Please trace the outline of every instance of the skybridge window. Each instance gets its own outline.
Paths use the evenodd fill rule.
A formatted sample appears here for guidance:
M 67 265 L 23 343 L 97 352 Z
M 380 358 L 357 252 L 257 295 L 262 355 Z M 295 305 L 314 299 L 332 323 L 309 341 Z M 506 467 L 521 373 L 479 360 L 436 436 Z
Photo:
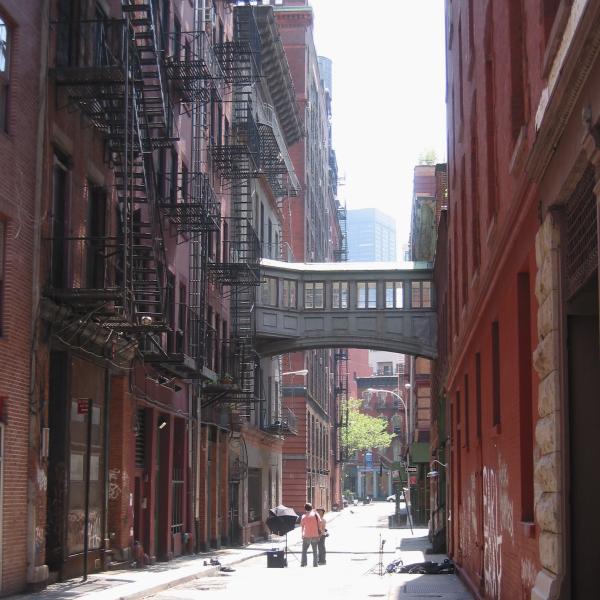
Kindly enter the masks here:
M 277 306 L 278 288 L 278 279 L 274 277 L 265 277 L 261 284 L 261 302 L 263 306 Z
M 385 308 L 403 308 L 403 282 L 391 282 L 387 281 L 389 282 L 385 282 Z
M 431 295 L 431 281 L 411 281 L 411 308 L 432 308 Z
M 362 309 L 373 309 L 377 308 L 376 286 L 376 282 L 357 282 L 357 308 Z
M 349 305 L 348 286 L 348 282 L 334 281 L 332 284 L 332 308 L 337 309 L 347 309 Z
M 304 305 L 305 309 L 320 309 L 324 308 L 324 282 L 306 282 L 304 285 Z
M 297 308 L 297 281 L 293 280 L 283 279 L 282 282 L 282 306 L 286 308 Z

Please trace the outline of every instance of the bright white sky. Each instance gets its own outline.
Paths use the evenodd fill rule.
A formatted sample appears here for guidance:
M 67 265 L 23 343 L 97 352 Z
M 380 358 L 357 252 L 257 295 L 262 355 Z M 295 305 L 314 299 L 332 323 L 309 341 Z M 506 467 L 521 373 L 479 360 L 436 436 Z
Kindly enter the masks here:
M 345 185 L 339 189 L 340 198 L 345 198 L 349 209 L 375 207 L 396 218 L 398 248 L 408 240 L 413 171 L 420 154 L 433 148 L 439 163 L 446 160 L 445 67 L 444 1 L 437 0 L 310 0 L 315 16 L 315 40 L 317 53 L 333 60 L 333 142 L 337 154 L 340 176 L 345 178 Z

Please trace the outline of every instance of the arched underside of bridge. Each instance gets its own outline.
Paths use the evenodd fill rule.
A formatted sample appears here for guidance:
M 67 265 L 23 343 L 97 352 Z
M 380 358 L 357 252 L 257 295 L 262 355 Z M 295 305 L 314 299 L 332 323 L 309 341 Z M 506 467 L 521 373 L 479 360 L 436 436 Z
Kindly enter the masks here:
M 407 338 L 400 339 L 396 338 L 368 337 L 361 335 L 323 335 L 312 337 L 273 339 L 269 338 L 258 339 L 256 346 L 257 353 L 262 357 L 266 357 L 293 352 L 316 349 L 335 348 L 361 348 L 407 354 L 432 359 L 436 359 L 437 349 L 424 344 L 418 340 Z

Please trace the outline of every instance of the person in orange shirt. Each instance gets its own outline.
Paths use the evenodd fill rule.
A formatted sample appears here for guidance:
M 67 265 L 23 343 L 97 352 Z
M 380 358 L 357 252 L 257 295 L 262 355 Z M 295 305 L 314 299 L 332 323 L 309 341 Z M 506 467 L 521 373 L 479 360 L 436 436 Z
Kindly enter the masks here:
M 302 544 L 301 567 L 307 566 L 307 553 L 309 545 L 311 546 L 313 558 L 313 567 L 318 567 L 318 552 L 317 548 L 319 540 L 321 536 L 322 526 L 321 516 L 315 511 L 310 503 L 305 503 L 305 513 L 302 515 L 300 523 L 302 535 Z

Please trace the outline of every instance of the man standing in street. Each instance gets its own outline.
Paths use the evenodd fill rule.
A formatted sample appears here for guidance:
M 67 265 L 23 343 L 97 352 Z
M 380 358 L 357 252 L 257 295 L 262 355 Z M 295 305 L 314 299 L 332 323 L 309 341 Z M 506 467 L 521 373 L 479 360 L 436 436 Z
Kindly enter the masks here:
M 302 546 L 301 567 L 307 566 L 307 553 L 309 545 L 311 546 L 313 558 L 313 567 L 318 567 L 318 554 L 317 547 L 321 534 L 321 519 L 310 503 L 305 503 L 305 511 L 301 518 Z

